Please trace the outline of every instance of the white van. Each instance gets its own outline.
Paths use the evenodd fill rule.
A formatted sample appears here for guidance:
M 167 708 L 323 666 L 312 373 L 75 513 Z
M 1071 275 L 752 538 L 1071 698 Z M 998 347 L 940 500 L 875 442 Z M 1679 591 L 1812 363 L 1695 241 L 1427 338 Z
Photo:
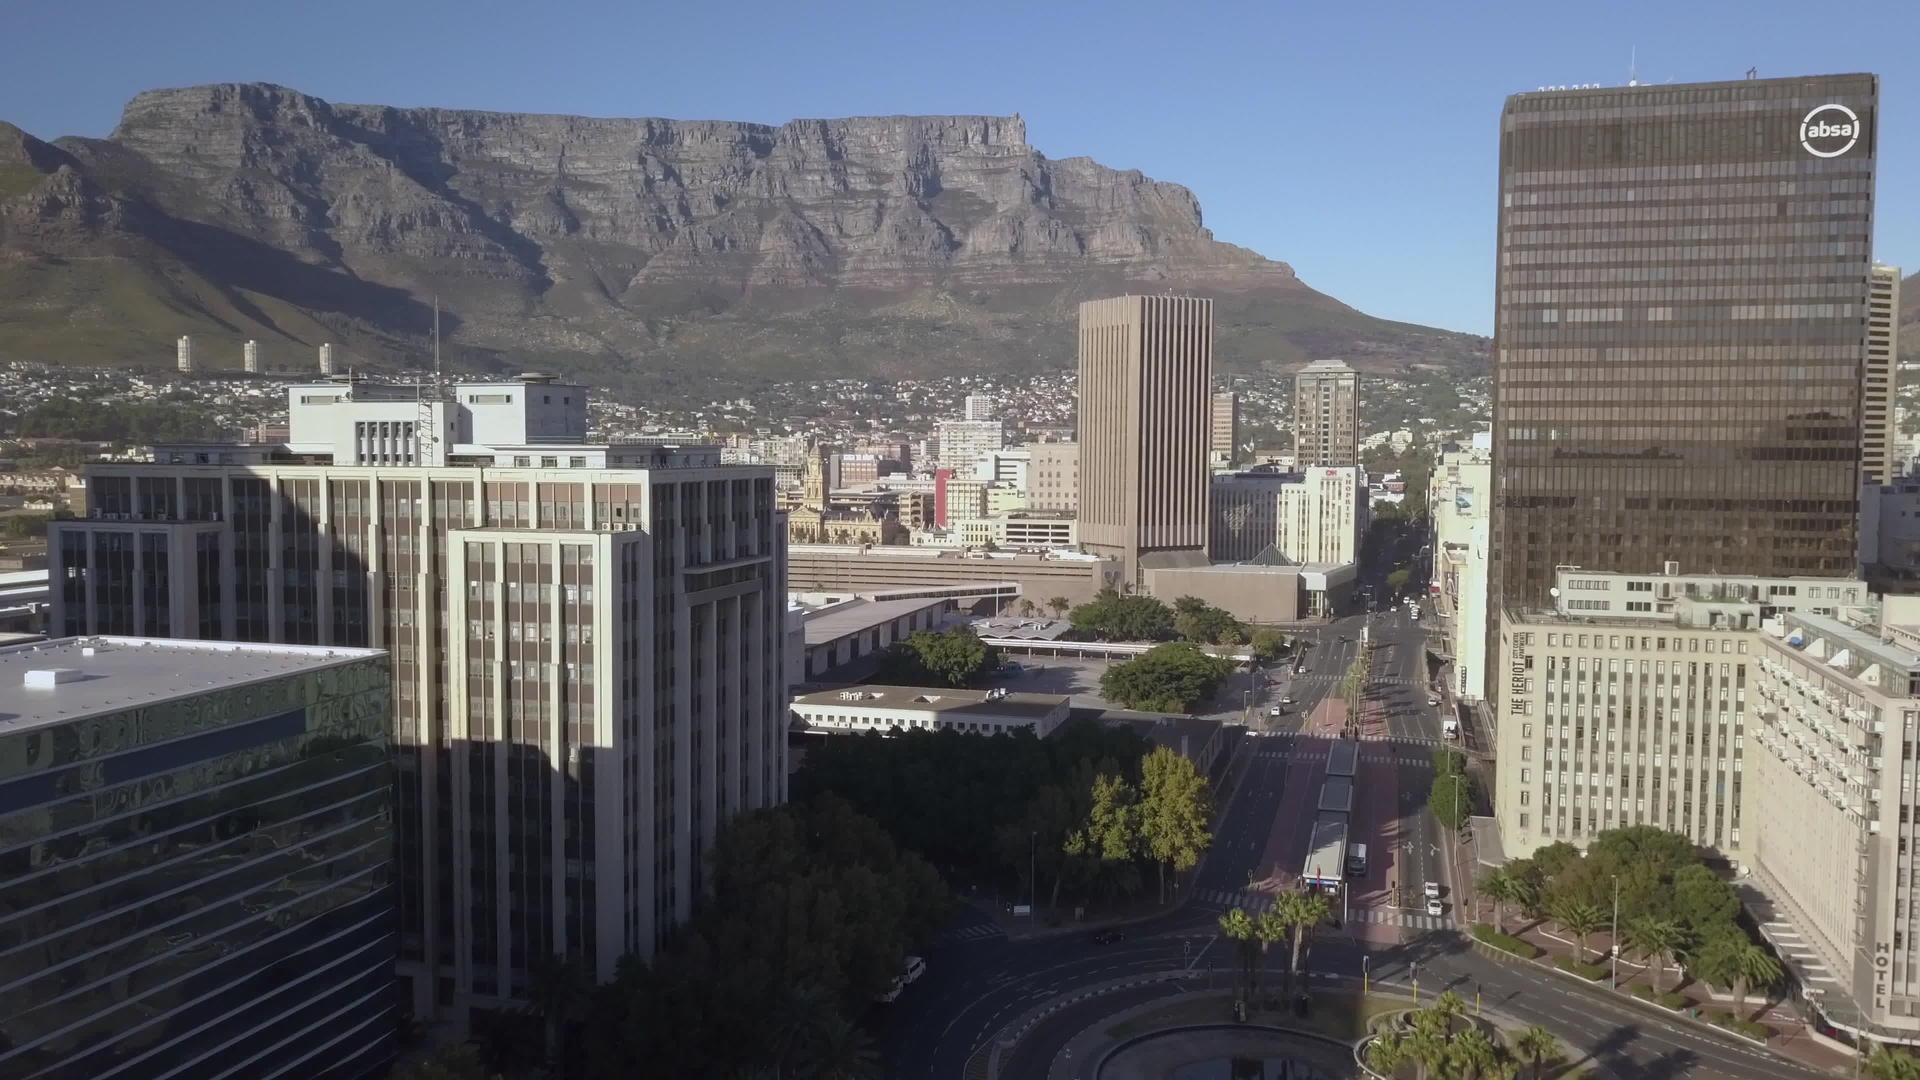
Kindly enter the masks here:
M 1459 725 L 1457 719 L 1449 717 L 1444 719 L 1442 723 L 1444 736 L 1448 739 L 1459 739 Z
M 893 980 L 888 991 L 878 996 L 876 1000 L 884 1003 L 893 1002 L 898 998 L 905 987 L 924 975 L 926 968 L 923 958 L 916 956 L 908 956 L 902 973 Z

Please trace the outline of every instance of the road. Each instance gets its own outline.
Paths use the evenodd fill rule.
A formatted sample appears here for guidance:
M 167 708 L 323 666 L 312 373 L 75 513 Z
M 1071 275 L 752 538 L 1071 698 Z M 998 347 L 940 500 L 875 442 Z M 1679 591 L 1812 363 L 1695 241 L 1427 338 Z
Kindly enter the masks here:
M 1299 871 L 1305 848 L 1296 810 L 1317 801 L 1326 741 L 1287 732 L 1244 739 L 1245 772 L 1216 826 L 1216 842 L 1179 908 L 1128 928 L 1126 940 L 1099 946 L 1085 933 L 1011 942 L 984 918 L 954 926 L 928 954 L 928 972 L 882 1015 L 882 1044 L 890 1077 L 960 1079 L 970 1056 L 991 1043 L 1005 1027 L 1037 1006 L 1093 985 L 1193 967 L 1219 990 L 1231 986 L 1234 958 L 1216 932 L 1219 912 L 1259 896 L 1248 884 Z M 1398 922 L 1374 922 L 1365 914 L 1315 936 L 1307 962 L 1313 971 L 1358 978 L 1364 967 L 1374 981 L 1405 987 L 1417 972 L 1422 999 L 1449 988 L 1524 1022 L 1545 1024 L 1580 1050 L 1598 1075 L 1640 1080 L 1693 1077 L 1735 1080 L 1801 1080 L 1822 1075 L 1729 1037 L 1721 1037 L 1542 971 L 1514 968 L 1476 953 L 1450 924 L 1452 908 L 1442 920 L 1403 910 Z M 1441 734 L 1436 710 L 1429 706 L 1422 631 L 1402 604 L 1396 609 L 1349 615 L 1312 632 L 1306 671 L 1280 692 L 1295 698 L 1294 710 L 1281 719 L 1295 731 L 1331 691 L 1353 655 L 1363 623 L 1377 644 L 1372 688 L 1381 707 L 1371 732 L 1410 742 L 1376 741 L 1363 746 L 1360 791 L 1373 797 L 1355 807 L 1365 833 L 1387 843 L 1353 893 L 1357 910 L 1393 913 L 1387 882 L 1448 881 L 1425 798 L 1430 772 L 1430 745 Z M 1039 1076 L 1074 1034 L 1127 1005 L 1180 992 L 1156 983 L 1069 1005 L 1035 1027 L 1002 1066 L 1005 1078 Z M 1395 562 L 1415 566 L 1414 590 L 1425 592 L 1414 554 L 1423 538 L 1409 534 L 1376 554 L 1362 574 L 1379 591 Z M 1265 961 L 1275 976 L 1284 970 L 1288 951 L 1274 948 Z

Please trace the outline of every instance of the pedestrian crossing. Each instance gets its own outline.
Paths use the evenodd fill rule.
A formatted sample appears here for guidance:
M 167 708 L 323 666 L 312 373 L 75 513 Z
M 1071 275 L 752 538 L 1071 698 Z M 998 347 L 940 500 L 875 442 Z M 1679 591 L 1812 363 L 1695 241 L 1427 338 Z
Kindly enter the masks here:
M 1420 930 L 1436 930 L 1449 928 L 1452 924 L 1447 917 L 1383 907 L 1355 907 L 1348 910 L 1348 920 L 1357 923 L 1398 926 Z M 1274 897 L 1264 893 L 1241 890 L 1226 890 L 1213 889 L 1200 891 L 1195 898 L 1200 906 L 1223 912 L 1237 907 L 1251 914 L 1261 914 L 1273 905 Z
M 1259 759 L 1310 762 L 1322 762 L 1328 759 L 1328 754 L 1323 752 L 1296 754 L 1282 750 L 1263 750 L 1256 755 Z M 1373 764 L 1406 764 L 1405 760 L 1392 755 L 1378 754 L 1363 754 L 1359 756 L 1360 763 Z
M 998 925 L 991 923 L 981 923 L 964 927 L 950 928 L 935 935 L 931 942 L 932 945 L 947 945 L 1005 937 L 1005 932 Z

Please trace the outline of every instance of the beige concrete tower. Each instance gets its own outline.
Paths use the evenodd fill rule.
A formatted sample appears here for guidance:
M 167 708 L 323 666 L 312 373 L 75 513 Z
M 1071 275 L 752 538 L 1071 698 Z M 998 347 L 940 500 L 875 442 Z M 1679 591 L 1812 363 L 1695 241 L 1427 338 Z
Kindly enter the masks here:
M 1897 437 L 1896 418 L 1898 331 L 1900 308 L 1900 269 L 1877 264 L 1870 270 L 1866 352 L 1863 372 L 1861 430 L 1861 460 L 1862 482 L 1874 485 L 1892 484 L 1898 471 L 1894 450 Z
M 1217 466 L 1230 466 L 1234 464 L 1238 453 L 1240 418 L 1239 395 L 1231 390 L 1212 394 L 1210 449 L 1210 464 Z
M 1088 549 L 1123 561 L 1125 580 L 1136 581 L 1141 567 L 1206 564 L 1209 479 L 1207 457 L 1211 434 L 1212 300 L 1180 296 L 1121 296 L 1080 305 L 1078 351 L 1081 538 Z
M 1312 362 L 1296 375 L 1294 425 L 1297 469 L 1359 465 L 1358 376 L 1356 372 L 1339 359 L 1329 359 Z

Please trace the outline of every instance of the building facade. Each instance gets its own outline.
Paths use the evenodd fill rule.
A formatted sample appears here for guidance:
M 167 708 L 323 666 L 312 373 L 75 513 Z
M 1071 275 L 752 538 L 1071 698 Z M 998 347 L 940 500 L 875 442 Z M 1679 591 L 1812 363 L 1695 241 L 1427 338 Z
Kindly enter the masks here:
M 1349 467 L 1359 465 L 1359 385 L 1357 372 L 1336 358 L 1311 362 L 1295 376 L 1294 407 L 1295 466 L 1303 470 L 1318 467 Z
M 299 1076 L 345 1080 L 383 1073 L 395 1054 L 397 932 L 392 777 L 388 748 L 391 683 L 387 657 L 367 649 L 90 637 L 0 648 L 0 934 L 0 1075 L 63 1079 Z
M 1494 577 L 1497 604 L 1509 610 L 1548 610 L 1555 566 L 1656 574 L 1669 562 L 1690 573 L 1837 576 L 1853 574 L 1876 150 L 1877 78 L 1869 74 L 1522 93 L 1508 99 L 1501 121 L 1498 287 L 1494 373 Z
M 1079 502 L 1079 444 L 1074 442 L 1029 443 L 1029 478 L 1027 507 L 1034 510 L 1057 511 L 1077 513 Z
M 1012 693 L 1005 689 L 981 690 L 862 685 L 807 694 L 792 699 L 792 713 L 811 731 L 837 733 L 884 731 L 891 729 L 937 731 L 948 730 L 981 735 L 1008 734 L 1023 727 L 1043 739 L 1068 718 L 1072 700 L 1066 695 Z
M 1369 502 L 1365 471 L 1357 468 L 1314 468 L 1299 474 L 1260 470 L 1214 475 L 1211 482 L 1209 553 L 1214 561 L 1239 562 L 1250 560 L 1271 546 L 1296 564 L 1336 565 L 1355 562 L 1368 522 Z
M 534 446 L 487 446 L 493 422 L 462 430 L 483 442 L 437 450 L 424 421 L 409 434 L 345 416 L 346 446 L 333 455 L 276 448 L 232 448 L 236 464 L 193 464 L 205 451 L 158 451 L 156 463 L 97 466 L 89 519 L 59 522 L 51 534 L 55 624 L 61 634 L 134 633 L 244 641 L 385 648 L 393 657 L 401 973 L 412 980 L 412 1014 L 454 1019 L 524 1001 L 532 965 L 558 954 L 605 980 L 622 954 L 649 955 L 693 907 L 706 847 L 727 817 L 785 799 L 784 531 L 766 466 L 719 466 L 717 448 L 547 442 Z M 355 464 L 364 457 L 431 459 L 444 451 L 449 465 Z M 535 410 L 552 390 L 539 383 L 511 392 Z M 499 423 L 511 434 L 531 421 L 509 417 Z
M 788 552 L 789 585 L 796 590 L 851 591 L 883 590 L 904 592 L 937 587 L 943 594 L 986 600 L 1002 605 L 1028 598 L 1041 605 L 1057 595 L 1076 605 L 1095 599 L 1101 590 L 1119 585 L 1118 564 L 1095 556 L 1059 551 L 1039 555 L 1022 553 L 944 550 L 915 547 L 880 547 L 823 545 L 794 545 Z
M 1862 394 L 1861 475 L 1864 484 L 1890 485 L 1903 470 L 1899 454 L 1896 404 L 1898 388 L 1898 331 L 1901 314 L 1899 268 L 1877 264 L 1871 267 Z
M 940 467 L 952 470 L 961 475 L 972 476 L 981 456 L 1000 451 L 1005 445 L 1005 427 L 1000 420 L 940 420 L 936 426 Z
M 968 421 L 987 421 L 993 419 L 994 401 L 990 395 L 978 394 L 968 394 L 963 401 L 963 418 Z
M 1214 468 L 1230 467 L 1237 461 L 1239 445 L 1240 405 L 1239 396 L 1236 392 L 1224 391 L 1212 394 L 1211 423 L 1209 445 L 1209 464 Z
M 1920 1042 L 1920 921 L 1909 851 L 1919 843 L 1913 747 L 1920 738 L 1920 597 L 1889 597 L 1884 610 L 1847 609 L 1842 617 L 1788 614 L 1769 622 L 1756 650 L 1748 774 L 1751 789 L 1766 793 L 1747 808 L 1749 882 L 1772 917 L 1758 919 L 1815 1008 L 1833 1025 L 1883 1041 Z
M 1213 350 L 1212 301 L 1206 298 L 1168 296 L 1127 296 L 1084 302 L 1079 309 L 1078 362 L 1081 539 L 1090 549 L 1121 562 L 1126 580 L 1137 581 L 1142 566 L 1204 565 L 1207 557 L 1208 483 L 1207 449 L 1211 430 L 1211 385 Z
M 1487 592 L 1491 467 L 1490 432 L 1479 432 L 1462 448 L 1444 449 L 1431 474 L 1427 505 L 1433 522 L 1432 567 L 1429 579 L 1432 603 L 1441 624 L 1439 650 L 1443 655 L 1443 676 L 1453 695 L 1460 701 L 1479 702 L 1486 699 L 1488 677 L 1485 662 L 1489 630 Z
M 1741 790 L 1754 664 L 1763 619 L 1782 613 L 1832 614 L 1866 599 L 1866 585 L 1854 579 L 1622 574 L 1561 567 L 1555 579 L 1557 609 L 1551 613 L 1509 613 L 1500 625 L 1503 668 L 1498 674 L 1497 772 L 1494 802 L 1505 852 L 1518 857 L 1560 840 L 1584 847 L 1600 830 L 1645 823 L 1683 834 L 1695 843 L 1738 858 L 1744 851 Z

